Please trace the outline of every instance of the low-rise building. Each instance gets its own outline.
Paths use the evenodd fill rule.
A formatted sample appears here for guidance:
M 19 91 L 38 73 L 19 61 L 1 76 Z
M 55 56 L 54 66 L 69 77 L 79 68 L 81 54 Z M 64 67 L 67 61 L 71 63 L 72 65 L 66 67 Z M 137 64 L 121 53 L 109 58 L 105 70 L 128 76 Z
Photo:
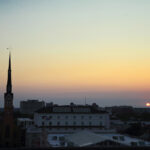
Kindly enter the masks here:
M 47 130 L 39 128 L 33 127 L 35 126 L 31 126 L 27 128 L 26 133 L 26 144 L 25 144 L 27 148 L 38 148 L 51 147 L 48 142 L 48 134 Z
M 110 128 L 109 115 L 106 111 L 104 111 L 100 110 L 88 105 L 89 106 L 77 105 L 67 105 L 63 106 L 56 106 L 46 107 L 39 110 L 35 112 L 34 117 L 34 125 L 40 128 L 49 128 L 49 129 L 58 131 L 60 134 L 61 130 L 63 131 L 70 131 L 74 132 L 76 130 L 81 130 L 85 129 L 94 130 L 97 132 L 100 130 L 105 130 Z
M 27 134 L 26 147 L 40 148 L 58 147 L 98 147 L 102 146 L 105 147 L 105 146 L 109 147 L 114 147 L 125 146 L 129 147 L 133 146 L 144 147 L 148 147 L 150 146 L 150 142 L 141 139 L 135 138 L 133 138 L 125 135 L 114 133 L 95 133 L 88 130 L 81 131 L 79 132 L 64 134 L 53 133 L 49 133 L 47 129 L 41 128 L 30 128 L 27 130 Z
M 84 132 L 79 132 L 74 134 L 65 136 L 65 142 L 67 142 L 66 146 L 77 147 L 84 147 L 91 146 L 89 147 L 109 146 L 126 146 L 130 147 L 131 146 L 146 147 L 150 146 L 150 142 L 135 138 L 134 138 L 124 135 L 114 133 L 112 134 L 97 134 L 87 131 L 82 131 Z
M 34 125 L 33 119 L 27 118 L 17 118 L 17 126 L 21 127 L 22 129 L 26 129 L 31 126 L 33 126 L 33 123 Z
M 25 101 L 21 101 L 20 104 L 20 112 L 23 114 L 32 114 L 36 111 L 44 107 L 45 107 L 45 102 L 44 101 L 32 100 L 29 100 Z

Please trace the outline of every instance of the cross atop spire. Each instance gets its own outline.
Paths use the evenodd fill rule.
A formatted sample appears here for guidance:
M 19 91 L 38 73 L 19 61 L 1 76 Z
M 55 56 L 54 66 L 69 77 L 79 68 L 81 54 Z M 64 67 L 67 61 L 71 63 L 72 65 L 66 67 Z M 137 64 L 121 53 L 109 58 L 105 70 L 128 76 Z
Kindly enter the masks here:
M 11 53 L 9 53 L 9 60 L 8 73 L 7 86 L 6 92 L 8 93 L 12 93 L 12 87 L 11 74 Z

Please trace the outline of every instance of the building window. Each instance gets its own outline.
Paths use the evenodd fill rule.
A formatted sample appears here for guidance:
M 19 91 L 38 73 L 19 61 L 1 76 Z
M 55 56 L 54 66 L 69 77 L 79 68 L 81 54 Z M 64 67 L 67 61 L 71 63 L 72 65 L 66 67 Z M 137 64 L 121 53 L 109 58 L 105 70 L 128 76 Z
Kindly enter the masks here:
M 60 116 L 57 116 L 57 119 L 60 119 Z
M 146 145 L 145 144 L 145 142 L 143 141 L 139 141 L 139 145 L 142 146 Z
M 49 122 L 49 126 L 53 125 L 52 124 L 52 122 Z
M 58 127 L 60 124 L 60 122 L 57 122 Z
M 100 116 L 99 115 L 99 119 L 102 119 L 104 117 Z
M 43 121 L 42 124 L 43 127 L 45 125 Z
M 66 127 L 68 124 L 68 122 L 65 122 Z
M 52 116 L 49 116 L 49 119 L 52 119 Z
M 53 140 L 57 140 L 57 136 L 53 136 L 52 139 Z
M 68 119 L 68 116 L 65 116 L 66 119 Z
M 125 140 L 124 136 L 121 136 L 119 137 L 121 141 L 124 141 Z
M 93 125 L 92 124 L 92 122 L 89 122 L 89 126 Z
M 112 137 L 114 140 L 118 140 L 118 136 L 114 136 Z
M 81 116 L 81 119 L 84 119 L 84 116 Z
M 62 135 L 60 138 L 59 136 L 59 141 L 64 141 L 65 139 L 64 135 L 63 137 Z
M 76 122 L 73 122 L 73 125 L 76 125 Z
M 47 116 L 42 116 L 42 119 L 45 119 L 46 117 Z
M 74 119 L 76 119 L 76 116 L 73 116 Z
M 102 126 L 102 122 L 100 120 L 100 126 Z
M 131 142 L 131 146 L 137 146 L 137 142 Z
M 89 119 L 92 119 L 92 116 L 89 116 Z
M 84 126 L 84 122 L 81 122 L 81 125 Z

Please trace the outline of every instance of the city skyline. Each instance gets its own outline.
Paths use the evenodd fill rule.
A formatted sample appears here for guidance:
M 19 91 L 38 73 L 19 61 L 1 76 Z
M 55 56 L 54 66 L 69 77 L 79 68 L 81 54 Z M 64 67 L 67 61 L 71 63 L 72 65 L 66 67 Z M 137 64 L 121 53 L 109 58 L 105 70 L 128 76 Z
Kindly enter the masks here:
M 113 2 L 109 0 L 105 1 L 64 1 L 29 1 L 6 1 L 0 0 L 0 16 L 1 20 L 0 29 L 1 34 L 0 37 L 0 73 L 0 92 L 4 94 L 6 83 L 7 63 L 8 51 L 5 50 L 10 47 L 12 54 L 12 76 L 14 99 L 15 106 L 18 106 L 20 100 L 29 99 L 34 99 L 49 100 L 61 104 L 73 101 L 84 104 L 86 95 L 88 104 L 95 102 L 102 106 L 119 105 L 130 105 L 140 107 L 144 107 L 146 102 L 150 102 L 150 63 L 149 59 L 150 53 L 149 51 L 150 47 L 149 41 L 150 35 L 149 24 L 150 22 L 148 18 L 150 13 L 149 8 L 150 4 L 147 0 L 141 1 L 142 0 L 124 1 L 114 0 Z M 3 95 L 1 93 L 0 97 L 0 105 L 3 106 Z

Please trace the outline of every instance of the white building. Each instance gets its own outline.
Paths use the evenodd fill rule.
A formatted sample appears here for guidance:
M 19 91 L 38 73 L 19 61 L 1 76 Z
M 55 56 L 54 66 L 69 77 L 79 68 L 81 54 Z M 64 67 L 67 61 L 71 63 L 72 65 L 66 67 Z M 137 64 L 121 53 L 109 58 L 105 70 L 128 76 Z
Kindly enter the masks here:
M 33 119 L 27 118 L 17 118 L 17 126 L 22 127 L 20 128 L 26 129 L 31 126 L 33 126 L 34 122 L 33 123 Z
M 99 110 L 92 106 L 72 105 L 74 106 L 68 105 L 64 105 L 66 106 L 58 106 L 46 107 L 35 112 L 34 115 L 34 124 L 36 127 L 43 128 L 43 127 L 48 128 L 53 132 L 73 132 L 82 130 L 87 129 L 91 130 L 95 132 L 99 132 L 102 130 L 108 130 L 110 127 L 109 118 L 109 114 L 105 111 Z

